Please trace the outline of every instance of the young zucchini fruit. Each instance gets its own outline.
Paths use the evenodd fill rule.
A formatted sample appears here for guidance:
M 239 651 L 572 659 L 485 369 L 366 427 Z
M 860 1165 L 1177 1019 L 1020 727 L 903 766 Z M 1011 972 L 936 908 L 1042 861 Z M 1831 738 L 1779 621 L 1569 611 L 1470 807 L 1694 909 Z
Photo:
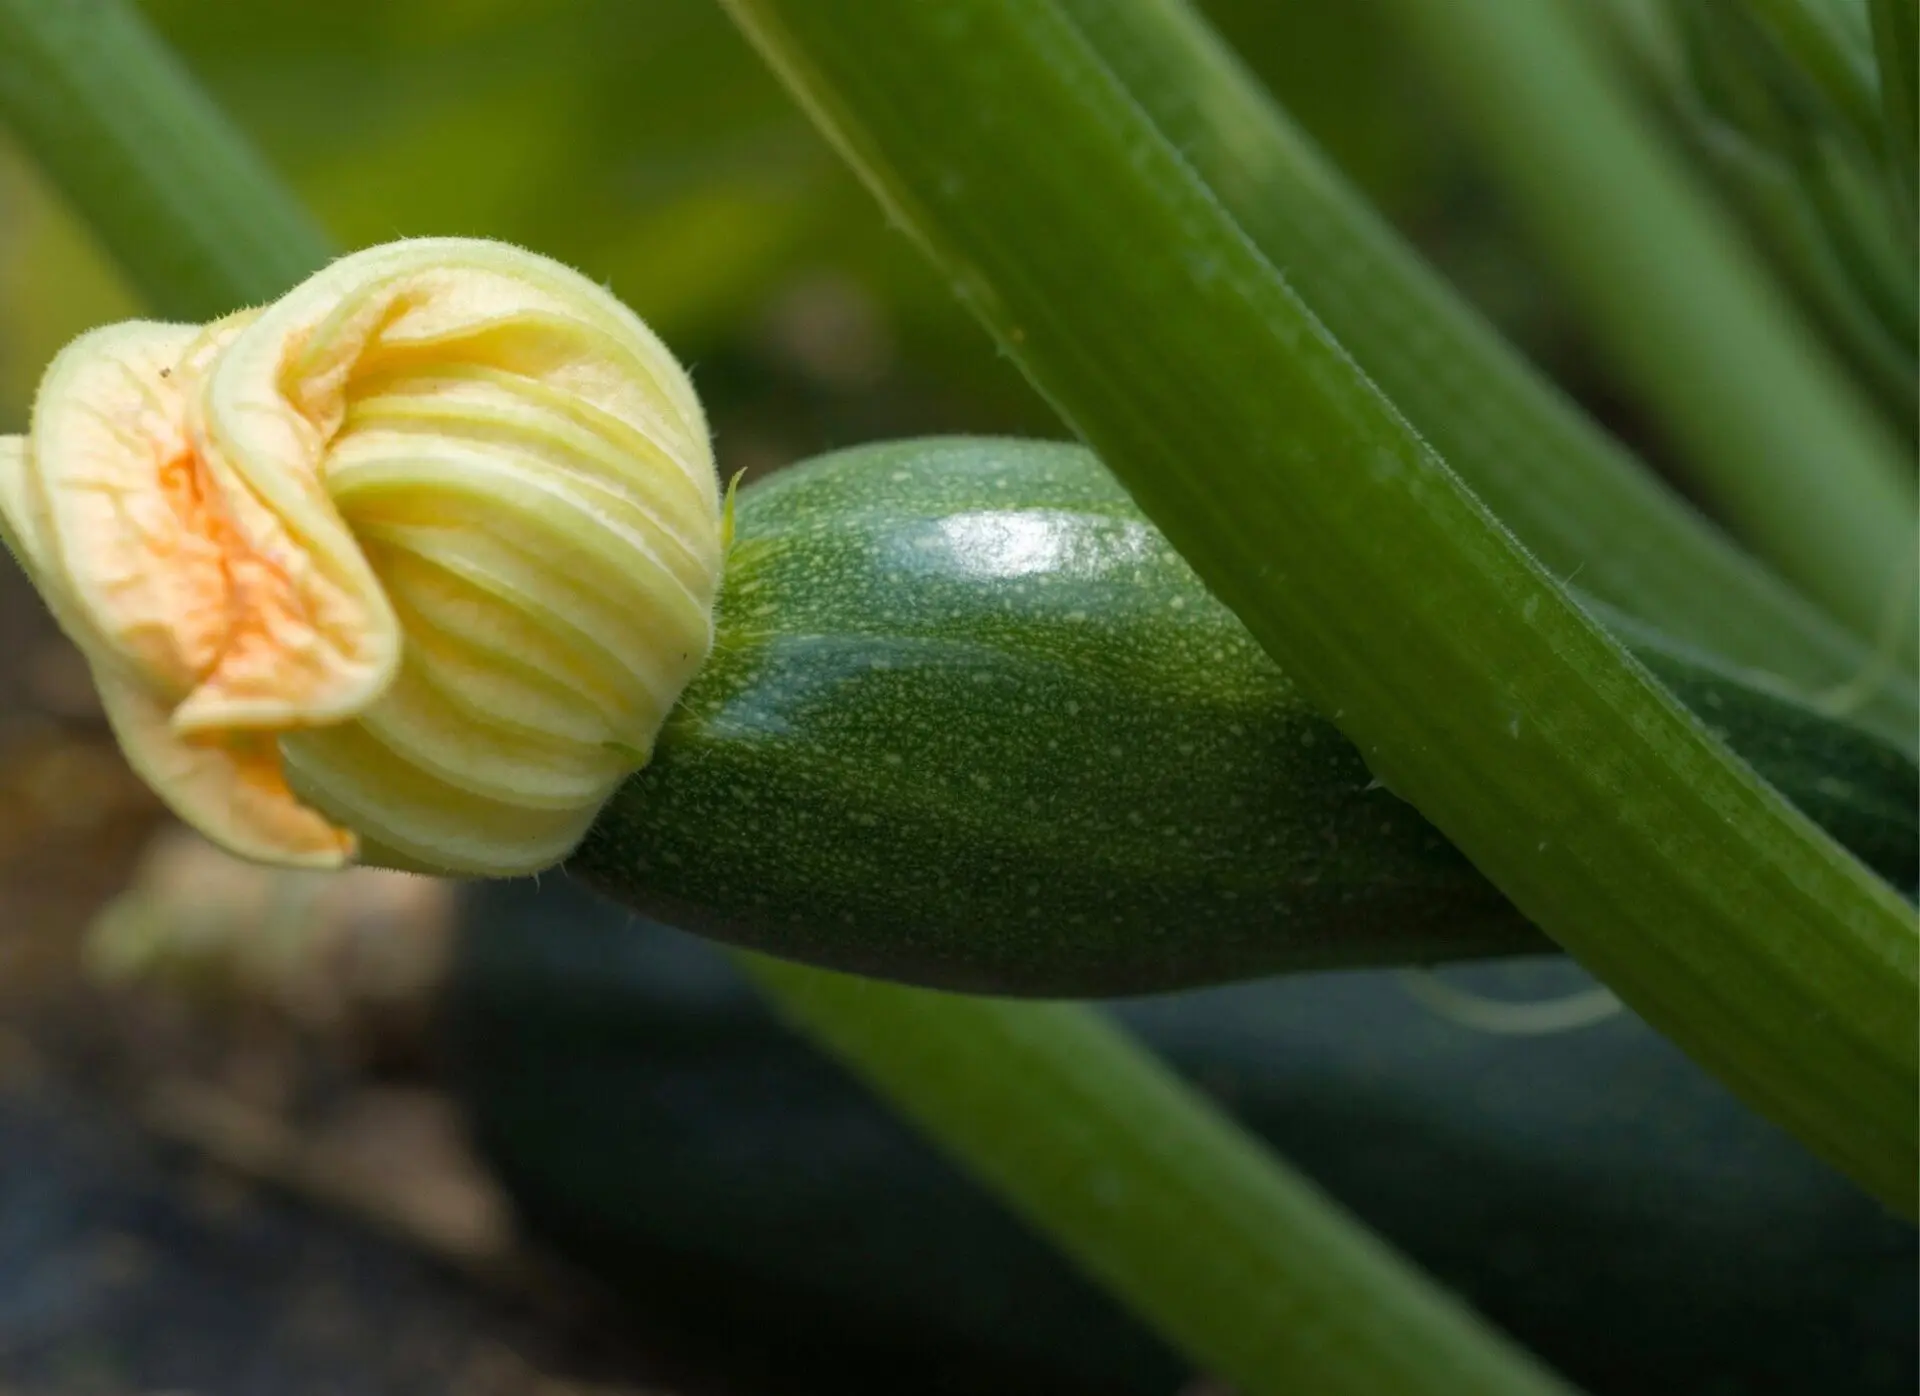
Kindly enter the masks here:
M 1082 996 L 1151 991 L 1305 969 L 1447 960 L 1544 948 L 1540 935 L 1319 716 L 1087 451 L 1054 443 L 955 438 L 886 444 L 826 455 L 742 492 L 712 656 L 662 733 L 651 761 L 609 803 L 569 866 L 606 894 L 674 924 L 775 954 L 891 979 L 989 993 Z M 1910 888 L 1920 839 L 1915 767 L 1891 747 L 1636 630 L 1630 639 L 1646 662 L 1760 771 L 1885 875 Z

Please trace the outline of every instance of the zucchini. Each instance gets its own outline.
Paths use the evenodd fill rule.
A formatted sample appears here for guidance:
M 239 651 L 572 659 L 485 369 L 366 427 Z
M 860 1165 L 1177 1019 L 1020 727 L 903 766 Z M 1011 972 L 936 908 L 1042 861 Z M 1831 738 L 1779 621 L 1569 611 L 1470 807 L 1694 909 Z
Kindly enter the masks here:
M 727 941 L 840 969 L 941 987 L 1000 993 L 1087 996 L 1155 990 L 1306 969 L 1445 960 L 1542 949 L 1545 942 L 1442 836 L 1373 777 L 1358 751 L 1318 715 L 1086 450 L 1054 443 L 959 438 L 858 447 L 785 471 L 741 493 L 713 654 L 662 733 L 650 763 L 615 794 L 569 865 L 588 882 L 630 906 Z M 1893 748 L 1636 630 L 1643 657 L 1782 789 L 1888 876 L 1911 885 L 1920 841 L 1915 767 Z
M 636 1327 L 698 1343 L 744 1391 L 1167 1396 L 1184 1388 L 1180 1361 L 841 1068 L 788 1029 L 714 946 L 641 922 L 555 879 L 468 887 L 447 1014 L 460 1088 L 479 1143 L 531 1230 L 620 1294 Z M 1677 1392 L 1913 1393 L 1918 1376 L 1916 1232 L 1745 1107 L 1631 1014 L 1576 1033 L 1521 1039 L 1476 1033 L 1425 1010 L 1385 971 L 1287 978 L 1120 1003 L 1113 1011 L 1152 1048 L 1435 1277 L 1592 1396 Z M 1525 960 L 1449 972 L 1503 997 L 1557 995 L 1571 987 L 1565 962 Z

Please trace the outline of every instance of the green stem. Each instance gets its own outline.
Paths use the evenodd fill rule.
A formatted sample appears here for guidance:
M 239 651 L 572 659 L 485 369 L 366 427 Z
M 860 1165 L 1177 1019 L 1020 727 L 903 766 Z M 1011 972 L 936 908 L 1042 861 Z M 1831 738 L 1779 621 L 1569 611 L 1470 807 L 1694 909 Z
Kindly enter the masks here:
M 865 1076 L 1201 1363 L 1234 1381 L 1247 1396 L 1312 1391 L 1549 1395 L 1566 1389 L 1415 1272 L 1139 1050 L 1083 1010 L 946 997 L 742 956 L 753 975 L 796 1021 Z M 73 92 L 121 92 L 120 128 L 131 145 L 129 165 L 175 197 L 146 202 L 91 176 L 69 182 L 76 203 L 121 247 L 149 241 L 125 266 L 139 288 L 187 318 L 209 319 L 304 275 L 329 254 L 294 199 L 208 104 L 193 98 L 178 70 L 126 10 L 99 0 L 86 7 L 109 39 L 0 47 L 0 87 L 21 102 L 67 102 Z M 51 166 L 92 170 L 84 145 L 100 133 L 83 122 L 27 113 L 18 130 Z M 17 33 L 63 34 L 62 0 L 0 0 L 0 42 Z M 191 150 L 175 145 L 177 112 L 190 111 L 205 145 Z M 285 246 L 263 247 L 254 236 L 263 227 L 301 234 Z M 54 69 L 28 78 L 13 69 L 30 62 Z
M 1735 228 L 1701 192 L 1605 69 L 1562 0 L 1393 0 L 1393 7 L 1477 130 L 1486 153 L 1585 303 L 1596 333 L 1684 450 L 1689 464 L 1740 534 L 1862 638 L 1881 635 L 1890 611 L 1910 616 L 1914 508 L 1912 473 L 1894 439 L 1763 271 Z M 1914 665 L 1913 626 L 1902 623 L 1895 642 L 1905 668 Z
M 1758 781 L 1618 648 L 1467 492 L 1326 333 L 1069 22 L 1049 0 L 947 0 L 939 6 L 874 6 L 863 0 L 728 0 L 750 38 L 1031 378 L 1125 484 L 1173 544 L 1392 787 L 1444 831 L 1534 921 L 1743 1096 L 1896 1206 L 1914 1207 L 1920 950 L 1910 907 Z
M 256 151 L 238 135 L 132 6 L 112 0 L 0 0 L 0 120 L 10 126 L 161 316 L 200 319 L 211 305 L 224 311 L 274 298 L 328 258 L 328 238 L 301 205 L 291 199 Z
M 1578 578 L 1581 590 L 1742 667 L 1766 671 L 1811 695 L 1850 684 L 1873 663 L 1869 648 L 1736 548 L 1603 432 L 1451 289 L 1338 174 L 1226 47 L 1182 0 L 1064 0 L 1063 9 L 1270 261 L 1282 269 L 1309 307 L 1481 499 L 1558 575 Z M 1904 676 L 1874 686 L 1862 720 L 1911 751 L 1920 730 L 1920 696 Z
M 1549 1393 L 1566 1388 L 1372 1239 L 1309 1182 L 1291 1171 L 1094 1011 L 1077 1006 L 1020 1004 L 905 989 L 743 954 L 736 958 L 780 1009 L 1045 1232 L 1085 1271 L 1242 1394 Z

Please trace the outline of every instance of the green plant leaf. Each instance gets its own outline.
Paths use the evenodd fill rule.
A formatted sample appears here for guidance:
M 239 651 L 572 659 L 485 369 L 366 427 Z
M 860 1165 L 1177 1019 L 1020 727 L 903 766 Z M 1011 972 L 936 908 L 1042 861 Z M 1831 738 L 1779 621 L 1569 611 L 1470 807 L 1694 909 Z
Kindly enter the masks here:
M 866 5 L 856 0 L 729 0 L 729 8 L 784 79 L 1063 416 L 1092 445 L 1201 576 L 1362 752 L 1377 776 L 1431 819 L 1525 912 L 1642 1013 L 1752 1102 L 1889 1202 L 1914 1208 L 1919 962 L 1911 908 L 1753 776 L 1617 647 L 1475 500 L 1327 334 L 1064 16 L 1048 0 L 950 0 L 939 7 Z

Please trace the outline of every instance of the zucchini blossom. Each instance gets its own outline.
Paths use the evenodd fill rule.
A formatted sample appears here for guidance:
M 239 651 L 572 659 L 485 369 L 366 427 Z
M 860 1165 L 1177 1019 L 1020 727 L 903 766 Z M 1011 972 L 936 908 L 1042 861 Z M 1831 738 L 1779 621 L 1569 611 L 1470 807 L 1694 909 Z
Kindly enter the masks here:
M 202 326 L 131 322 L 91 331 L 65 349 L 44 374 L 25 437 L 0 437 L 0 533 L 92 669 L 109 722 L 132 765 L 183 820 L 233 852 L 262 861 L 315 868 L 361 861 L 436 873 L 513 876 L 554 864 L 574 847 L 617 784 L 646 760 L 667 714 L 708 653 L 724 553 L 722 507 L 704 414 L 686 374 L 656 336 L 606 290 L 552 261 L 497 242 L 426 238 L 377 247 L 338 260 L 270 305 Z

